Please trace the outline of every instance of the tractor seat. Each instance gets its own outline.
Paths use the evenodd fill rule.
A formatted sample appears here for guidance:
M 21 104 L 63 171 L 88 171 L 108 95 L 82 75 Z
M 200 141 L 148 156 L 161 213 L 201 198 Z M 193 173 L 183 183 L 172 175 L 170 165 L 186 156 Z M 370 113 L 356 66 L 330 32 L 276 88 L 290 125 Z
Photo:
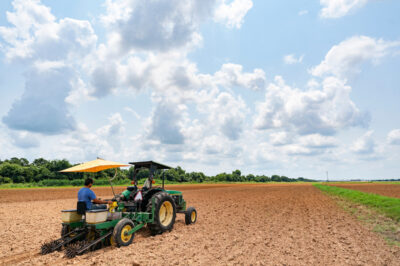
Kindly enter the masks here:
M 87 209 L 86 207 L 86 203 L 83 201 L 78 201 L 77 204 L 77 213 L 81 215 L 84 215 Z

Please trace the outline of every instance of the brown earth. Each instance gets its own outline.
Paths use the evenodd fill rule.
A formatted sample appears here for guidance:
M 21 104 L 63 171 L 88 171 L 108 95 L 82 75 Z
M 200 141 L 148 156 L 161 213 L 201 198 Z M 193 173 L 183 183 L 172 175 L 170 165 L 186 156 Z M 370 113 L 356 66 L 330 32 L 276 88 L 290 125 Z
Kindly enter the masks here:
M 204 186 L 192 186 L 180 187 L 189 206 L 196 206 L 199 216 L 197 224 L 185 226 L 183 217 L 179 213 L 173 231 L 152 237 L 146 227 L 137 233 L 131 246 L 121 248 L 109 247 L 71 259 L 63 258 L 63 252 L 56 252 L 43 256 L 38 254 L 41 243 L 58 237 L 60 233 L 60 210 L 74 208 L 76 190 L 55 189 L 31 190 L 24 190 L 30 197 L 21 196 L 20 191 L 12 190 L 18 197 L 9 192 L 8 198 L 16 198 L 14 202 L 3 203 L 0 207 L 0 222 L 2 229 L 0 233 L 0 265 L 35 265 L 39 264 L 52 265 L 78 264 L 89 265 L 97 264 L 104 265 L 169 265 L 173 264 L 190 265 L 231 265 L 235 264 L 252 265 L 400 265 L 400 248 L 389 245 L 380 237 L 367 229 L 353 217 L 338 207 L 335 202 L 311 185 L 213 185 L 208 187 Z M 97 189 L 98 195 L 104 190 L 104 196 L 109 196 L 106 188 Z M 31 201 L 22 201 L 19 197 L 27 198 Z M 56 199 L 49 200 L 49 195 Z M 173 185 L 167 189 L 175 189 Z M 0 196 L 4 196 L 2 189 Z
M 363 184 L 334 184 L 334 186 L 362 191 L 365 192 L 379 194 L 384 196 L 400 198 L 400 185 L 396 184 L 382 184 L 370 183 L 367 183 Z

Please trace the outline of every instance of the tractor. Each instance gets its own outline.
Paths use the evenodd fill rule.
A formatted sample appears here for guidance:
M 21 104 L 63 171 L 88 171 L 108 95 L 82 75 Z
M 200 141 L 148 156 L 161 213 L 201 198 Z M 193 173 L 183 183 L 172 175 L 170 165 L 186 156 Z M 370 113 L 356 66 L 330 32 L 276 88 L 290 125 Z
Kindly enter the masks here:
M 185 222 L 187 225 L 195 223 L 197 219 L 197 210 L 193 207 L 186 207 L 186 202 L 183 198 L 182 192 L 164 189 L 165 178 L 165 174 L 163 170 L 172 168 L 171 167 L 152 161 L 128 163 L 134 166 L 132 181 L 133 186 L 129 186 L 120 194 L 115 195 L 111 180 L 110 178 L 110 183 L 114 196 L 107 209 L 93 210 L 86 210 L 86 206 L 85 202 L 77 202 L 77 209 L 73 210 L 66 210 L 62 211 L 62 221 L 61 236 L 59 239 L 46 243 L 41 246 L 41 254 L 47 254 L 64 248 L 65 256 L 71 258 L 102 247 L 111 245 L 119 247 L 130 245 L 134 238 L 135 233 L 146 225 L 152 235 L 160 234 L 173 229 L 177 213 L 185 214 Z M 136 176 L 141 169 L 149 169 L 149 175 L 141 189 L 138 186 L 138 182 Z M 153 178 L 156 171 L 162 171 L 162 187 L 153 187 L 154 182 Z M 81 170 L 87 172 L 91 170 Z

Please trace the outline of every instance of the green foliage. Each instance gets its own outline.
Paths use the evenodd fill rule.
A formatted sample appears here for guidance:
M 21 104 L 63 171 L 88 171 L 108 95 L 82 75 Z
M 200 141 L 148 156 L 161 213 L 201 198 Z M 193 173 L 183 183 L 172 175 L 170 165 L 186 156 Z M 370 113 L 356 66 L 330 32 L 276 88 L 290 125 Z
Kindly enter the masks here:
M 339 196 L 357 203 L 372 207 L 376 209 L 384 214 L 389 217 L 397 221 L 400 221 L 400 198 L 393 198 L 379 195 L 375 194 L 362 192 L 360 191 L 330 186 L 318 184 L 313 184 L 318 188 L 323 191 L 330 194 Z
M 115 173 L 115 169 L 110 169 L 94 173 L 60 173 L 59 171 L 73 166 L 66 160 L 47 160 L 43 158 L 34 159 L 31 164 L 27 159 L 14 157 L 0 162 L 0 184 L 22 184 L 20 185 L 29 184 L 40 186 L 82 186 L 84 182 L 83 180 L 89 177 L 94 179 L 96 185 L 109 185 L 108 179 L 114 177 Z M 231 173 L 221 173 L 214 176 L 208 176 L 201 172 L 187 172 L 179 166 L 175 168 L 164 171 L 165 183 L 179 183 L 184 182 L 191 183 L 214 182 L 287 182 L 304 181 L 302 182 L 313 181 L 302 178 L 296 179 L 292 179 L 285 176 L 273 175 L 271 178 L 264 175 L 254 175 L 250 174 L 245 177 L 240 170 L 236 170 Z M 129 184 L 133 176 L 134 166 L 127 169 L 122 169 L 118 171 L 116 176 L 112 183 L 116 185 Z M 149 169 L 141 169 L 135 177 L 139 180 L 145 180 L 149 175 Z M 162 180 L 162 171 L 155 172 L 155 179 Z

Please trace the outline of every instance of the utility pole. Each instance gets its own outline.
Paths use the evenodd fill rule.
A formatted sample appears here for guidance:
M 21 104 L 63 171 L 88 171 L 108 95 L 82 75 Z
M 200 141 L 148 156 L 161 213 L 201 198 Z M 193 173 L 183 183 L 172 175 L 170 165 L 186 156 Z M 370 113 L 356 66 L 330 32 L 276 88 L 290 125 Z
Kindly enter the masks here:
M 328 173 L 328 171 L 326 171 L 327 182 L 329 182 Z

